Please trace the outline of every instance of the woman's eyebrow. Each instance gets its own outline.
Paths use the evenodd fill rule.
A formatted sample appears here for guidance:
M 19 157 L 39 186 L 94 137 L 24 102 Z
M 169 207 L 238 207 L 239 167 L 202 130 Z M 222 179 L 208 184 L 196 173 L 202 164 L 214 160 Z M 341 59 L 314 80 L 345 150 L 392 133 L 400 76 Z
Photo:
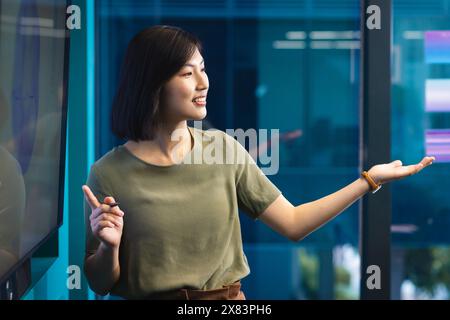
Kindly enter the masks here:
M 195 65 L 191 64 L 187 64 L 189 63 L 185 64 L 184 63 L 183 67 L 186 66 L 195 67 Z M 204 64 L 204 60 L 203 60 L 199 63 L 200 66 L 203 62 Z

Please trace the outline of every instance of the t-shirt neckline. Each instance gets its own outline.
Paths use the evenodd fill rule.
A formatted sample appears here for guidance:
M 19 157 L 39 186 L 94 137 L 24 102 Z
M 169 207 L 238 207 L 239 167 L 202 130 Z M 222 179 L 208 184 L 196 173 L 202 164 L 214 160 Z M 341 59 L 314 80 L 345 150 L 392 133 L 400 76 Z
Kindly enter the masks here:
M 126 154 L 127 154 L 136 160 L 144 164 L 149 167 L 166 170 L 179 168 L 186 165 L 185 161 L 194 154 L 195 150 L 197 147 L 199 142 L 197 140 L 194 128 L 187 126 L 189 132 L 192 138 L 193 144 L 193 145 L 190 151 L 186 154 L 184 158 L 179 164 L 163 165 L 159 165 L 155 164 L 145 161 L 134 154 L 126 147 L 124 145 L 120 145 L 119 148 L 120 149 L 124 150 Z

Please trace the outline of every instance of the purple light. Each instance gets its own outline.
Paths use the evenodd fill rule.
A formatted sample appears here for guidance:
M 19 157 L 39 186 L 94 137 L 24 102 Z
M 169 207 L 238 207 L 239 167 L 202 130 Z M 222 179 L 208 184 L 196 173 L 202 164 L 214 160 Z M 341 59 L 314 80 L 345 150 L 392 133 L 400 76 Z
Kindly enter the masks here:
M 431 31 L 425 32 L 425 59 L 426 63 L 450 63 L 450 31 L 446 30 L 440 31 Z
M 425 131 L 426 155 L 429 156 L 435 156 L 435 162 L 450 162 L 450 129 L 430 129 Z
M 425 86 L 425 110 L 429 112 L 450 112 L 450 79 L 427 79 Z

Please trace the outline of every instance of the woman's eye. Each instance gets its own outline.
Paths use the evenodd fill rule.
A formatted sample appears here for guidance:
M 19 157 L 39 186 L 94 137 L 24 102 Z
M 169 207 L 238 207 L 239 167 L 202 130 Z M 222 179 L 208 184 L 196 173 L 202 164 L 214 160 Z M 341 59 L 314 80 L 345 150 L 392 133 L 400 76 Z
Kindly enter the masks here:
M 182 74 L 182 76 L 187 77 L 192 75 L 193 73 L 194 72 L 190 72 Z M 203 72 L 206 72 L 206 68 L 204 68 L 200 70 Z

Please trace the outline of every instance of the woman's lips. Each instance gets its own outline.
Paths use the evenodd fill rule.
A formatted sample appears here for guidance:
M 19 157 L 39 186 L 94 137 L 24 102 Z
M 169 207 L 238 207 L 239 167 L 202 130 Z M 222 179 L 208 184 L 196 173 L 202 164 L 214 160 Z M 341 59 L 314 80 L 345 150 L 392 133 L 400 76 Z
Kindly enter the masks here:
M 205 106 L 206 104 L 206 97 L 201 97 L 203 98 L 199 98 L 193 99 L 193 103 L 197 106 Z

